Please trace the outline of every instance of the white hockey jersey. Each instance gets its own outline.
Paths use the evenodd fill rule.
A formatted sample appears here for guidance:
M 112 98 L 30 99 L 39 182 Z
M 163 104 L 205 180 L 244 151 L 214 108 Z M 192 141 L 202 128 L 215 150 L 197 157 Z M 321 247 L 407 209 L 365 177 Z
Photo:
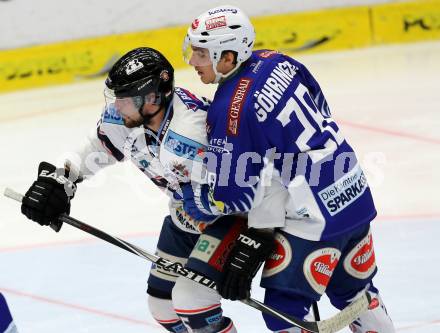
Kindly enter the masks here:
M 97 125 L 97 129 L 88 139 L 86 144 L 78 152 L 79 160 L 69 162 L 82 175 L 87 178 L 94 174 L 99 170 L 118 161 L 129 159 L 142 172 L 150 178 L 152 182 L 169 196 L 170 214 L 174 223 L 182 230 L 193 233 L 199 233 L 203 224 L 190 218 L 183 210 L 182 201 L 178 199 L 180 194 L 179 182 L 190 181 L 200 183 L 205 183 L 205 172 L 203 164 L 203 155 L 207 148 L 206 129 L 206 118 L 209 102 L 203 98 L 199 98 L 183 88 L 176 87 L 172 101 L 168 107 L 160 128 L 157 133 L 142 126 L 135 128 L 125 128 L 121 115 L 111 105 L 105 108 Z M 96 160 L 104 160 L 101 158 L 97 158 L 97 154 L 105 154 L 106 162 L 98 165 Z

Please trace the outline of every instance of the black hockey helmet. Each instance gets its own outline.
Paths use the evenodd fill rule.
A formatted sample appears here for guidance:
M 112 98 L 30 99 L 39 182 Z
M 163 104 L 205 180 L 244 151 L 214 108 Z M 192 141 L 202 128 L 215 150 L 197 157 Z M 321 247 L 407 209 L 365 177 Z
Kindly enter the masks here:
M 164 56 L 158 51 L 152 48 L 145 47 L 141 47 L 132 50 L 121 57 L 112 67 L 105 82 L 107 89 L 111 90 L 116 98 L 131 97 L 142 97 L 152 92 L 156 93 L 157 99 L 155 104 L 164 104 L 168 97 L 172 97 L 171 93 L 174 87 L 174 68 Z

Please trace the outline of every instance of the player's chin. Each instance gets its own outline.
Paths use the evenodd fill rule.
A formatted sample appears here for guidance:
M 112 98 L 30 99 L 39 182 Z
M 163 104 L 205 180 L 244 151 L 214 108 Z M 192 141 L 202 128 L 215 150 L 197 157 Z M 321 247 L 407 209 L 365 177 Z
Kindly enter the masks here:
M 205 82 L 206 80 L 206 74 L 201 70 L 197 68 L 195 68 L 195 70 L 200 79 L 203 83 L 207 83 Z
M 205 84 L 207 84 L 212 83 L 212 79 L 205 74 L 199 74 L 200 76 L 200 80 Z
M 132 128 L 140 126 L 142 123 L 142 121 L 134 120 L 132 118 L 124 117 L 123 120 L 125 127 L 130 128 Z

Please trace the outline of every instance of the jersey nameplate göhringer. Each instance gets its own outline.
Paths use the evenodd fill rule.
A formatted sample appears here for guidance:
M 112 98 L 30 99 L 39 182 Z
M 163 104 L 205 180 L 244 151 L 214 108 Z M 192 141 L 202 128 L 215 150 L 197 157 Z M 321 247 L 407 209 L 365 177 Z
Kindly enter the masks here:
M 112 105 L 105 107 L 95 132 L 89 136 L 86 144 L 78 152 L 81 162 L 80 168 L 74 163 L 82 175 L 94 174 L 100 169 L 119 161 L 130 159 L 138 169 L 151 179 L 153 183 L 168 195 L 170 199 L 169 204 L 172 220 L 182 230 L 194 233 L 200 233 L 200 223 L 194 220 L 184 212 L 179 196 L 181 196 L 179 182 L 191 181 L 199 183 L 203 183 L 206 176 L 203 165 L 203 155 L 207 147 L 206 128 L 206 119 L 209 103 L 206 99 L 197 97 L 185 89 L 176 87 L 174 91 L 173 99 L 167 110 L 159 131 L 156 133 L 142 126 L 134 128 L 127 128 L 124 124 L 121 116 Z M 105 154 L 107 163 L 87 165 L 88 157 L 96 153 Z
M 275 51 L 260 50 L 254 52 L 250 58 L 235 75 L 228 80 L 228 84 L 220 84 L 209 110 L 207 121 L 209 147 L 206 153 L 209 183 L 212 189 L 214 202 L 228 212 L 249 212 L 249 224 L 277 227 L 283 227 L 285 231 L 308 240 L 325 240 L 370 221 L 377 215 L 368 184 L 354 152 L 331 117 L 330 109 L 318 83 L 304 65 Z M 260 212 L 279 210 L 278 222 L 270 224 L 262 220 L 271 216 Z M 261 208 L 258 215 L 252 213 L 257 207 Z

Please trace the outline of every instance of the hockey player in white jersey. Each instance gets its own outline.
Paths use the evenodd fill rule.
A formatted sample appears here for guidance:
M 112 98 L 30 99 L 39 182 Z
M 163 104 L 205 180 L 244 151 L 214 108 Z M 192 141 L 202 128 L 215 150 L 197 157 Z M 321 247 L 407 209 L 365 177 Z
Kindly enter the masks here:
M 79 182 L 92 176 L 99 170 L 118 161 L 128 159 L 156 185 L 169 196 L 170 215 L 165 217 L 156 251 L 161 257 L 183 264 L 216 280 L 220 277 L 228 250 L 245 226 L 245 220 L 235 217 L 227 217 L 207 227 L 209 217 L 201 213 L 194 219 L 185 214 L 183 207 L 182 193 L 178 183 L 187 182 L 204 183 L 204 173 L 202 159 L 207 145 L 205 123 L 209 101 L 197 97 L 183 88 L 174 87 L 173 67 L 162 54 L 152 48 L 138 48 L 127 53 L 113 66 L 106 81 L 105 97 L 106 105 L 93 135 L 89 137 L 86 145 L 79 150 L 77 159 L 69 160 L 62 169 L 41 161 L 38 170 L 38 178 L 27 191 L 22 203 L 22 213 L 42 225 L 52 224 L 60 213 L 68 213 Z M 169 332 L 236 332 L 232 321 L 222 315 L 219 293 L 153 266 L 148 280 L 149 308 L 154 318 Z M 208 247 L 210 255 L 200 252 Z M 172 294 L 177 279 L 179 287 Z M 192 253 L 194 246 L 199 250 Z M 202 230 L 204 239 L 199 236 Z

